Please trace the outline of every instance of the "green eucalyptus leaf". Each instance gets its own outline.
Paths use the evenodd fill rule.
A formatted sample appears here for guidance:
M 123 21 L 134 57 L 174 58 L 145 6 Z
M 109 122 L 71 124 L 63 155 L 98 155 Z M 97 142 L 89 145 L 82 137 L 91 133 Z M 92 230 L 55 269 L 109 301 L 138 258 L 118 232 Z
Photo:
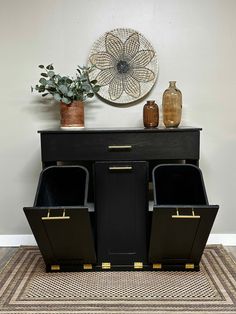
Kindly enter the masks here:
M 85 78 L 81 80 L 82 84 L 89 84 L 87 78 Z
M 39 81 L 42 85 L 46 85 L 47 84 L 47 80 L 45 78 L 41 78 Z
M 87 96 L 88 98 L 92 98 L 94 95 L 94 93 L 88 93 Z
M 84 92 L 84 90 L 80 88 L 78 88 L 77 87 L 76 92 L 78 95 L 82 95 Z
M 91 89 L 91 86 L 88 84 L 83 84 L 83 90 L 88 93 Z
M 41 68 L 44 68 L 44 65 L 40 65 L 37 67 Z
M 75 100 L 78 100 L 83 101 L 84 99 L 83 95 L 82 94 L 78 94 L 77 96 L 76 94 Z
M 40 85 L 38 89 L 38 90 L 40 93 L 45 91 L 45 86 L 44 85 Z
M 96 93 L 100 90 L 100 86 L 98 85 L 97 85 L 93 87 L 93 91 Z
M 54 68 L 52 64 L 49 65 L 45 68 L 49 70 L 54 70 Z
M 69 78 L 67 78 L 66 81 L 66 83 L 71 84 L 73 81 Z
M 55 81 L 49 80 L 48 79 L 47 84 L 49 87 L 56 87 L 56 84 L 53 82 Z
M 49 71 L 48 74 L 49 77 L 51 78 L 55 75 L 54 71 Z
M 48 77 L 48 74 L 46 73 L 41 73 L 41 76 L 46 77 Z
M 71 102 L 71 100 L 69 98 L 65 97 L 63 97 L 61 101 L 65 103 L 66 104 L 70 104 Z
M 52 94 L 56 92 L 56 88 L 49 86 L 47 89 L 47 91 L 51 93 Z
M 70 90 L 67 94 L 68 97 L 72 97 L 74 95 L 73 91 Z
M 45 93 L 41 95 L 44 97 L 46 96 L 50 93 Z
M 65 85 L 60 85 L 59 88 L 59 92 L 60 90 L 63 94 L 67 94 L 68 90 L 67 86 Z
M 61 101 L 61 96 L 57 93 L 56 92 L 53 96 L 56 101 Z

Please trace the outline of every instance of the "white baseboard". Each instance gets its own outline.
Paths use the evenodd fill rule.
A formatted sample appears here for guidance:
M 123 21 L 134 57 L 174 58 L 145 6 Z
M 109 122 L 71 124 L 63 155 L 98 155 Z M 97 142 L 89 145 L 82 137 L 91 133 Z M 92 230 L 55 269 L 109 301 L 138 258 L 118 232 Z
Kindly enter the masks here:
M 31 233 L 27 235 L 0 235 L 0 247 L 14 247 L 24 245 L 37 245 L 34 237 Z M 210 234 L 207 244 L 221 244 L 227 246 L 236 246 L 236 234 Z
M 23 245 L 37 245 L 34 236 L 31 234 L 25 235 L 21 235 L 18 234 L 14 235 L 0 235 L 0 247 L 15 247 Z
M 208 239 L 207 244 L 221 244 L 227 246 L 236 246 L 236 234 L 210 234 L 209 238 Z

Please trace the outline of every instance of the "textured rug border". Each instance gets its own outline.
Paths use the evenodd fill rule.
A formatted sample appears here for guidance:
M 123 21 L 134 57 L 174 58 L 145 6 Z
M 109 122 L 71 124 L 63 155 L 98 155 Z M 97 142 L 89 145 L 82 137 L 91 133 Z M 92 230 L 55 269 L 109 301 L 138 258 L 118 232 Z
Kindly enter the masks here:
M 2 302 L 0 297 L 0 313 L 16 314 L 20 313 L 29 314 L 52 314 L 56 313 L 61 314 L 115 314 L 119 313 L 130 314 L 148 314 L 176 314 L 183 313 L 187 314 L 196 313 L 201 314 L 214 313 L 221 314 L 236 313 L 236 289 L 235 285 L 236 279 L 236 263 L 234 257 L 220 244 L 214 245 L 212 244 L 207 246 L 203 258 L 207 258 L 212 262 L 211 266 L 215 271 L 216 273 L 219 272 L 220 276 L 225 279 L 225 282 L 220 282 L 226 291 L 221 292 L 221 296 L 222 300 L 227 297 L 222 304 L 223 305 L 212 302 L 197 302 L 192 301 L 193 305 L 187 304 L 185 299 L 181 305 L 181 302 L 172 302 L 163 309 L 163 302 L 153 301 L 146 301 L 136 300 L 131 302 L 122 300 L 106 301 L 91 300 L 80 304 L 77 308 L 73 308 L 73 305 L 68 304 L 63 306 L 54 301 L 52 306 L 39 301 L 37 305 L 28 303 L 25 305 L 18 304 L 11 301 L 8 306 Z M 9 272 L 11 269 L 11 262 L 18 258 L 20 258 L 24 250 L 39 252 L 37 246 L 21 246 L 9 255 L 9 259 L 2 264 L 0 260 L 0 276 L 5 273 Z M 210 274 L 208 274 L 210 280 L 217 280 L 212 284 L 215 285 L 219 279 L 217 276 L 211 278 Z

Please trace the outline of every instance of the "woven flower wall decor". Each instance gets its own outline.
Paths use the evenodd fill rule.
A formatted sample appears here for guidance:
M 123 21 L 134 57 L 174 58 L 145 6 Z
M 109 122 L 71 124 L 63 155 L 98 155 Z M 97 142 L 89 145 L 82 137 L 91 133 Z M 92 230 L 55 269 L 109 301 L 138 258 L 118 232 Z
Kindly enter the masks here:
M 96 66 L 95 70 L 90 73 L 90 79 L 92 80 L 97 79 L 97 84 L 101 86 L 101 87 L 98 93 L 101 97 L 113 103 L 122 104 L 130 103 L 136 101 L 146 95 L 151 89 L 156 81 L 158 69 L 156 53 L 150 43 L 139 32 L 129 29 L 122 29 L 116 29 L 106 33 L 95 42 L 90 53 L 88 64 Z

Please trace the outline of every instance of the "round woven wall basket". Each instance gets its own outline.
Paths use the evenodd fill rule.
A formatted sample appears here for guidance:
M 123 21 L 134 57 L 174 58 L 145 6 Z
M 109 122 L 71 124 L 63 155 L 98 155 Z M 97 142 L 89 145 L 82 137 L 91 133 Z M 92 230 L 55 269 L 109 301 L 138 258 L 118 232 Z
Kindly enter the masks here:
M 130 29 L 119 28 L 106 33 L 99 38 L 94 44 L 90 53 L 88 63 L 89 66 L 94 65 L 96 69 L 90 73 L 90 80 L 96 79 L 98 84 L 101 86 L 98 95 L 109 102 L 119 104 L 126 104 L 137 101 L 145 96 L 151 89 L 154 85 L 157 78 L 158 68 L 157 56 L 155 50 L 146 38 L 137 31 Z

